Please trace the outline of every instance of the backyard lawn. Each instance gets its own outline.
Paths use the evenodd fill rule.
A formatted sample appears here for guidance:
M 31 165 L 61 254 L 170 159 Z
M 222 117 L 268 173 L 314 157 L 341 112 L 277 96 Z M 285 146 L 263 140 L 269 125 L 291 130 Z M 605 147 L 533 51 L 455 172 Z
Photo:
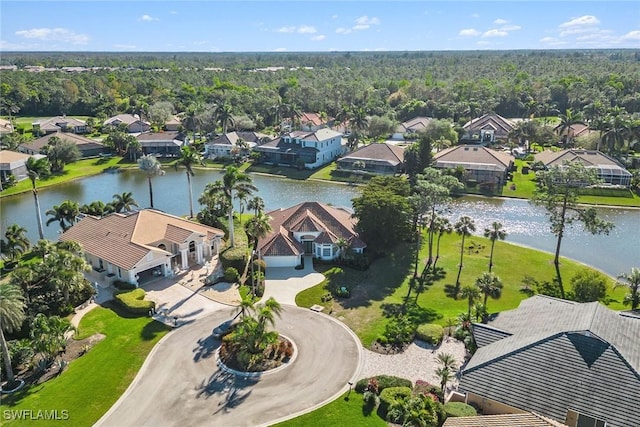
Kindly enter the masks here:
M 384 315 L 401 306 L 409 290 L 409 279 L 413 274 L 414 247 L 401 246 L 384 258 L 376 260 L 366 272 L 344 268 L 342 273 L 335 273 L 335 269 L 322 266 L 317 268 L 328 276 L 323 283 L 298 294 L 295 301 L 298 305 L 308 307 L 314 304 L 320 304 L 326 306 L 326 312 L 333 311 L 333 315 L 344 321 L 359 337 L 366 348 L 383 332 L 389 317 Z M 529 275 L 540 281 L 552 281 L 554 276 L 553 255 L 504 242 L 497 242 L 495 247 L 493 272 L 500 278 L 504 286 L 501 298 L 497 300 L 489 299 L 487 303 L 489 312 L 497 312 L 516 308 L 520 301 L 528 297 L 521 289 L 523 276 Z M 467 301 L 449 297 L 445 291 L 447 286 L 455 285 L 460 253 L 460 237 L 454 234 L 442 238 L 440 259 L 437 265 L 443 268 L 446 275 L 417 297 L 418 304 L 422 309 L 423 318 L 445 326 L 454 321 L 459 313 L 467 311 Z M 474 283 L 476 278 L 488 270 L 488 260 L 490 248 L 490 240 L 480 237 L 473 236 L 465 240 L 464 266 L 460 280 L 462 286 Z M 570 291 L 570 280 L 580 269 L 587 268 L 582 264 L 563 258 L 561 266 L 565 291 Z M 324 302 L 322 298 L 331 286 L 347 286 L 351 291 L 351 298 Z M 608 277 L 610 303 L 609 307 L 616 310 L 625 308 L 621 302 L 626 290 L 622 288 L 612 290 L 613 280 Z M 422 266 L 428 255 L 425 244 L 420 254 Z M 415 299 L 417 294 L 412 293 L 410 298 Z
M 35 410 L 60 411 L 67 410 L 69 419 L 63 422 L 65 426 L 91 426 L 109 409 L 128 387 L 153 347 L 169 330 L 166 326 L 147 317 L 128 317 L 115 308 L 98 307 L 89 312 L 81 321 L 78 331 L 78 339 L 86 338 L 97 333 L 102 333 L 107 337 L 98 343 L 86 354 L 71 362 L 68 367 L 61 375 L 42 384 L 29 387 L 11 396 L 4 396 L 0 410 Z M 16 425 L 20 422 L 3 420 L 3 425 Z

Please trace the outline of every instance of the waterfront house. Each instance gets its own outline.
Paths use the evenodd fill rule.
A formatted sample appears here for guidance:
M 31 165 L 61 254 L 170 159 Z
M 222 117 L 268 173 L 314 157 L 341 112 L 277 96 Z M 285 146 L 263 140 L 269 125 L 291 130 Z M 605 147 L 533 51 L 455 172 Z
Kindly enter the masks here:
M 404 153 L 405 147 L 393 144 L 385 143 L 373 143 L 357 149 L 350 153 L 338 159 L 336 163 L 339 169 L 353 171 L 387 175 L 399 174 L 404 171 Z
M 164 131 L 162 132 L 148 132 L 142 133 L 136 136 L 141 145 L 142 150 L 145 155 L 151 154 L 166 157 L 172 157 L 179 156 L 181 147 L 186 144 L 186 134 L 176 131 Z
M 260 152 L 263 163 L 288 165 L 291 166 L 303 163 L 305 168 L 312 169 L 323 165 L 329 163 L 344 152 L 344 148 L 342 144 L 342 134 L 327 128 L 323 128 L 318 130 L 310 132 L 300 131 L 294 131 L 255 147 L 253 151 Z
M 52 133 L 31 141 L 22 144 L 18 147 L 18 151 L 28 154 L 37 154 L 41 153 L 42 149 L 49 144 L 51 138 L 56 137 L 63 141 L 68 141 L 74 144 L 78 149 L 82 158 L 97 156 L 104 153 L 108 152 L 109 150 L 103 143 L 77 134 L 58 132 L 56 133 Z
M 507 179 L 508 172 L 512 170 L 514 165 L 514 157 L 507 153 L 490 149 L 486 147 L 477 145 L 460 145 L 443 150 L 435 154 L 433 160 L 433 167 L 440 169 L 454 169 L 458 167 L 463 167 L 466 173 L 465 180 L 473 180 L 480 184 L 489 184 L 497 186 L 502 186 Z
M 262 142 L 264 138 L 269 138 L 268 135 L 255 132 L 240 132 L 234 131 L 220 136 L 211 141 L 208 141 L 205 145 L 205 155 L 208 157 L 231 157 L 234 155 L 247 154 L 255 147 Z
M 629 186 L 631 181 L 632 175 L 621 163 L 599 151 L 594 150 L 574 149 L 568 149 L 554 152 L 549 149 L 535 155 L 535 161 L 543 163 L 546 168 L 556 165 L 561 166 L 566 162 L 578 162 L 582 164 L 587 168 L 596 170 L 600 179 L 605 183 L 615 185 Z
M 506 141 L 510 132 L 514 129 L 515 123 L 511 120 L 494 113 L 491 113 L 472 120 L 463 125 L 464 133 L 459 142 L 466 144 L 472 144 L 487 145 L 502 141 Z
M 13 175 L 17 182 L 27 178 L 26 162 L 31 156 L 37 159 L 46 157 L 45 155 L 37 154 L 30 154 L 6 150 L 0 150 L 0 182 L 4 182 L 8 179 L 9 175 Z
M 109 118 L 103 122 L 103 127 L 105 131 L 109 128 L 115 128 L 124 127 L 128 133 L 132 133 L 147 132 L 150 130 L 150 123 L 146 121 L 141 120 L 139 116 L 134 114 L 120 114 Z

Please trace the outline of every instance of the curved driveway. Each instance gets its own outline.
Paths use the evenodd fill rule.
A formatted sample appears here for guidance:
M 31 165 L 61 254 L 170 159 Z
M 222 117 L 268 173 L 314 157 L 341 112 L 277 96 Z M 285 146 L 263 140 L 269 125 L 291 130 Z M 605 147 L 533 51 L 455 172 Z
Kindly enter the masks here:
M 293 339 L 298 348 L 298 356 L 287 368 L 255 378 L 239 377 L 223 372 L 217 367 L 215 353 L 220 343 L 211 337 L 212 328 L 230 316 L 232 310 L 221 310 L 172 332 L 156 346 L 131 386 L 96 425 L 120 427 L 126 425 L 146 426 L 209 425 L 232 426 L 253 426 L 270 423 L 318 406 L 346 390 L 348 381 L 353 381 L 357 377 L 361 361 L 361 348 L 358 340 L 349 329 L 326 315 L 291 306 L 283 306 L 283 313 L 276 326 L 279 332 Z

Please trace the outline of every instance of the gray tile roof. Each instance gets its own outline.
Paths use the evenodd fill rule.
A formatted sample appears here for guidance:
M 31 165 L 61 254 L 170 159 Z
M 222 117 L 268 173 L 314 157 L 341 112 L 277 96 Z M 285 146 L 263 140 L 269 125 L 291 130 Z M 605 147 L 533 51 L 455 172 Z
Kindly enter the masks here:
M 486 343 L 492 338 L 483 327 L 475 328 L 485 345 L 479 348 L 462 372 L 460 389 L 528 411 L 533 411 L 557 420 L 564 420 L 568 408 L 607 421 L 609 426 L 640 427 L 640 373 L 640 318 L 613 311 L 596 302 L 582 304 L 541 296 L 536 296 L 523 301 L 519 308 L 501 313 L 490 323 L 489 327 L 512 334 L 491 343 Z
M 472 326 L 474 338 L 478 347 L 478 348 L 486 346 L 511 335 L 504 331 L 482 324 L 473 324 Z
M 484 416 L 462 417 L 448 417 L 442 427 L 556 427 L 565 426 L 565 424 L 558 423 L 535 414 L 529 413 L 521 413 L 519 414 L 483 415 Z
M 373 143 L 360 148 L 359 148 L 339 159 L 339 161 L 347 159 L 369 161 L 374 160 L 387 163 L 392 166 L 396 166 L 404 162 L 404 155 L 405 147 L 395 145 L 386 143 Z

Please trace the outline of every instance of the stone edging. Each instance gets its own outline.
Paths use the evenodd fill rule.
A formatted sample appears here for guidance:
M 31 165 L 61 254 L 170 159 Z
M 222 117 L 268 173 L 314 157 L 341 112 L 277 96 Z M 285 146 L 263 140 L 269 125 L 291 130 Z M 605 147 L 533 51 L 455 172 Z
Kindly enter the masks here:
M 254 378 L 275 373 L 280 371 L 288 367 L 297 359 L 298 353 L 298 349 L 295 343 L 291 338 L 281 334 L 278 335 L 286 339 L 291 343 L 293 347 L 293 355 L 289 361 L 275 368 L 266 371 L 256 372 L 250 372 L 238 371 L 228 367 L 223 363 L 219 356 L 220 347 L 217 348 L 215 353 L 216 361 L 217 366 L 223 371 L 237 376 L 241 376 L 247 378 Z

